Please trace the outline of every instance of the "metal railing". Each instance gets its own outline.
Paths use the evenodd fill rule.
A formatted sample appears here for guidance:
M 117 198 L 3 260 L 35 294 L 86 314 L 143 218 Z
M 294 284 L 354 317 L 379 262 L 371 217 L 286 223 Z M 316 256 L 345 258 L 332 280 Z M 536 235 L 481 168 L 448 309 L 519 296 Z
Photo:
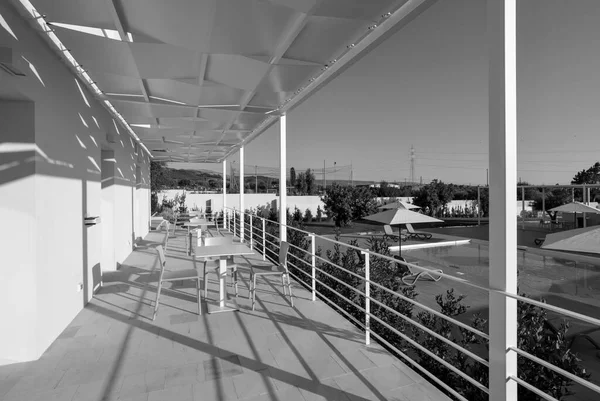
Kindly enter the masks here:
M 369 345 L 373 337 L 408 362 L 415 368 L 453 396 L 460 400 L 467 399 L 422 366 L 415 359 L 396 347 L 386 338 L 372 329 L 372 322 L 375 321 L 424 354 L 483 392 L 489 394 L 487 387 L 420 344 L 373 313 L 370 306 L 375 305 L 397 317 L 406 323 L 449 346 L 487 368 L 489 364 L 488 360 L 480 356 L 372 297 L 371 290 L 375 288 L 412 305 L 488 341 L 491 337 L 486 333 L 481 331 L 418 302 L 398 292 L 393 291 L 372 280 L 370 276 L 371 259 L 376 258 L 409 267 L 413 271 L 425 271 L 488 293 L 494 292 L 503 296 L 595 325 L 600 328 L 600 320 L 592 317 L 518 295 L 490 289 L 463 279 L 418 265 L 406 262 L 362 248 L 260 217 L 247 211 L 243 214 L 244 224 L 239 211 L 228 208 L 224 214 L 224 226 L 235 235 L 244 232 L 244 241 L 249 241 L 251 246 L 263 256 L 263 260 L 268 259 L 276 264 L 276 250 L 279 246 L 279 237 L 275 234 L 267 231 L 267 227 L 273 227 L 275 231 L 283 229 L 300 233 L 310 241 L 306 250 L 290 242 L 290 249 L 295 251 L 300 255 L 288 254 L 288 265 L 294 268 L 290 273 L 297 281 L 311 292 L 313 302 L 318 298 L 335 309 L 363 330 L 365 334 L 365 344 Z M 316 251 L 316 239 L 359 251 L 364 257 L 364 276 L 351 271 L 318 255 Z M 506 354 L 513 352 L 571 380 L 595 392 L 600 396 L 600 387 L 516 347 L 508 347 Z M 317 265 L 317 261 L 330 266 L 362 281 L 365 289 L 355 287 L 327 272 Z M 362 321 L 358 319 L 318 290 L 317 284 L 364 314 Z M 363 306 L 339 292 L 319 279 L 319 274 L 352 291 L 365 301 Z M 546 400 L 559 401 L 518 377 L 512 376 L 508 378 Z M 306 269 L 300 267 L 300 262 Z

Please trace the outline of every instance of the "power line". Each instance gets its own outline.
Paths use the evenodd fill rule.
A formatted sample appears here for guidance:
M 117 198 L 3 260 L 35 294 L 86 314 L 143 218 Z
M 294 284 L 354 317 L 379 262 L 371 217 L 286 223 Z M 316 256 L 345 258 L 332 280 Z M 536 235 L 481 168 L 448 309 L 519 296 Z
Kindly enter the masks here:
M 585 153 L 595 153 L 600 154 L 600 150 L 567 150 L 561 150 L 554 151 L 527 151 L 517 150 L 517 153 L 526 154 L 561 154 L 572 153 L 576 154 Z M 488 155 L 490 152 L 445 152 L 427 151 L 423 151 L 419 153 L 426 154 L 454 155 Z

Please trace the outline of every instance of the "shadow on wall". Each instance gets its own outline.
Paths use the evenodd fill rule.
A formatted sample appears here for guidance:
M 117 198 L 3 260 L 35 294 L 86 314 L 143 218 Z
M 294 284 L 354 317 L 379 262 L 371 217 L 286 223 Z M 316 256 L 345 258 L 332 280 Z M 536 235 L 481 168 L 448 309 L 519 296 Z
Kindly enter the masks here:
M 119 175 L 101 183 L 100 152 L 99 139 L 103 133 L 96 130 L 79 130 L 73 141 L 60 154 L 68 160 L 61 160 L 35 143 L 41 135 L 35 130 L 36 104 L 31 101 L 2 98 L 0 103 L 0 206 L 8 213 L 9 225 L 15 224 L 23 226 L 25 218 L 32 229 L 37 230 L 38 224 L 51 224 L 56 230 L 56 238 L 61 236 L 61 230 L 72 230 L 75 223 L 80 224 L 81 251 L 73 248 L 73 241 L 64 241 L 60 247 L 53 247 L 48 255 L 44 255 L 51 265 L 57 255 L 72 256 L 81 255 L 81 260 L 70 265 L 80 266 L 83 285 L 82 306 L 91 298 L 91 293 L 100 286 L 102 273 L 100 261 L 88 252 L 90 245 L 89 232 L 100 229 L 93 226 L 86 226 L 83 222 L 83 217 L 91 214 L 98 215 L 100 210 L 89 210 L 91 197 L 100 196 L 101 187 L 122 186 L 130 188 L 132 208 L 135 210 L 133 192 L 139 189 L 150 189 L 147 180 L 142 177 L 140 168 L 128 177 L 117 167 Z M 8 245 L 8 260 L 21 260 L 36 244 L 13 233 L 2 242 Z M 33 253 L 27 261 L 31 269 L 27 273 L 36 277 L 36 265 L 41 256 Z M 56 216 L 38 221 L 37 213 L 45 214 L 50 207 Z M 81 113 L 75 113 L 74 120 L 82 119 Z M 71 197 L 78 193 L 81 197 L 79 202 Z M 129 238 L 134 238 L 136 233 L 132 230 Z M 10 222 L 11 216 L 21 221 Z M 33 181 L 28 178 L 44 177 Z M 101 239 L 96 236 L 91 241 L 97 241 Z M 41 204 L 43 209 L 37 210 Z M 10 285 L 9 280 L 3 281 Z M 93 133 L 86 135 L 85 131 Z

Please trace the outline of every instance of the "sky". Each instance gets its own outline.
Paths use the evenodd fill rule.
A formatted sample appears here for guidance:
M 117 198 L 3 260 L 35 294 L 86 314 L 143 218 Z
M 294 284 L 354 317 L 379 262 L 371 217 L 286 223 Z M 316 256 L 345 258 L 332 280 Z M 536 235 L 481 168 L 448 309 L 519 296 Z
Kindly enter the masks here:
M 488 165 L 488 61 L 486 43 L 485 0 L 441 0 L 288 114 L 287 139 L 287 168 L 322 170 L 324 161 L 328 168 L 352 164 L 353 178 L 359 180 L 410 181 L 410 152 L 413 145 L 415 156 L 415 178 L 428 182 L 435 178 L 459 184 L 485 184 Z M 527 182 L 538 184 L 569 183 L 575 173 L 600 160 L 600 23 L 600 0 L 525 0 L 518 2 L 517 54 L 518 154 L 518 177 Z M 275 124 L 245 148 L 245 164 L 279 168 L 279 124 Z M 328 175 L 327 179 L 348 179 L 350 174 L 348 169 Z M 193 165 L 193 167 L 222 171 L 221 165 Z M 172 163 L 174 168 L 190 168 L 190 164 Z M 227 159 L 239 165 L 238 153 Z

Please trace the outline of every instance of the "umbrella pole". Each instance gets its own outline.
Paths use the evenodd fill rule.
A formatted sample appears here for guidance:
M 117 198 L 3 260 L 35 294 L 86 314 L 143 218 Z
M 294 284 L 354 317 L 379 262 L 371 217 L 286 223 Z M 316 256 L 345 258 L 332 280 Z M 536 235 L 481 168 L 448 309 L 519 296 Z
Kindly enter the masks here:
M 398 245 L 399 243 L 399 257 L 401 257 L 401 244 L 402 240 L 401 233 L 401 224 L 399 227 L 399 231 L 398 236 L 399 240 Z

